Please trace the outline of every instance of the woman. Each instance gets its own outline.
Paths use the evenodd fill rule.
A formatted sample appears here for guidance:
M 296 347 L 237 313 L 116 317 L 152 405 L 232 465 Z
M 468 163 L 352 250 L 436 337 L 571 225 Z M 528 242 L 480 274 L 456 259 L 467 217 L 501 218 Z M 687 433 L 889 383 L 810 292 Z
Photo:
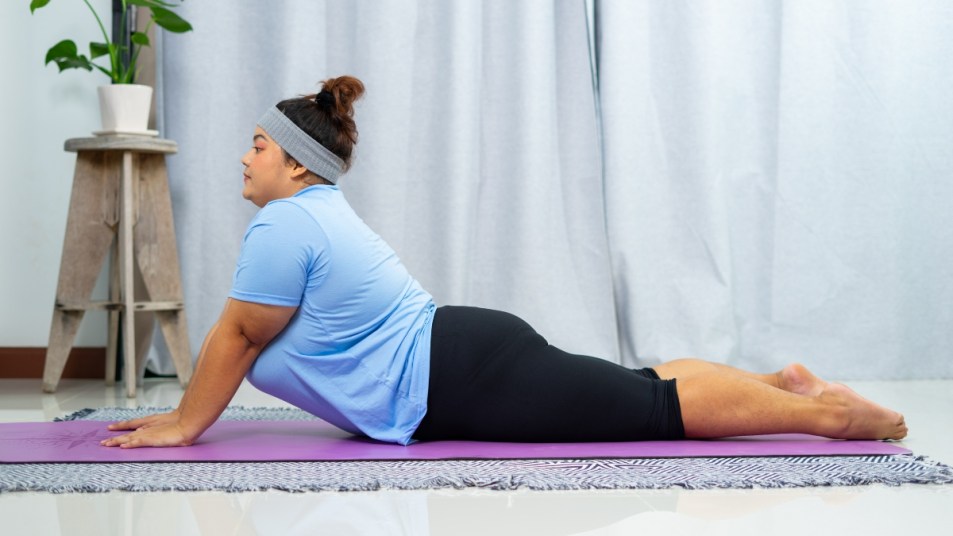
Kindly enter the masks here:
M 244 155 L 244 197 L 261 208 L 246 232 L 233 286 L 221 317 L 205 339 L 194 375 L 176 411 L 113 424 L 108 428 L 132 432 L 102 441 L 106 447 L 189 446 L 219 417 L 246 375 L 254 386 L 351 432 L 405 445 L 415 440 L 457 439 L 511 441 L 597 441 L 702 438 L 771 433 L 798 432 L 848 439 L 901 439 L 907 431 L 902 415 L 865 400 L 843 385 L 826 383 L 795 363 L 774 374 L 757 374 L 693 359 L 678 360 L 649 369 L 633 370 L 593 357 L 571 355 L 550 345 L 521 319 L 503 312 L 467 307 L 436 307 L 430 295 L 408 273 L 391 249 L 356 216 L 335 184 L 349 166 L 357 136 L 352 104 L 365 90 L 359 80 L 346 76 L 325 81 L 319 94 L 284 100 L 265 113 L 254 132 L 252 148 Z

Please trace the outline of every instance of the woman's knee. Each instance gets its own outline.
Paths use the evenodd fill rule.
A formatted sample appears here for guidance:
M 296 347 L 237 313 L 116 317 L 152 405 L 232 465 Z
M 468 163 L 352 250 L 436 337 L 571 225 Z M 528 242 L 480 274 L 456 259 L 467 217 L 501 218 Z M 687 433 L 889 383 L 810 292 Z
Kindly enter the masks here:
M 662 379 L 682 378 L 699 374 L 706 373 L 718 370 L 718 367 L 713 364 L 703 360 L 689 357 L 677 359 L 652 367 Z

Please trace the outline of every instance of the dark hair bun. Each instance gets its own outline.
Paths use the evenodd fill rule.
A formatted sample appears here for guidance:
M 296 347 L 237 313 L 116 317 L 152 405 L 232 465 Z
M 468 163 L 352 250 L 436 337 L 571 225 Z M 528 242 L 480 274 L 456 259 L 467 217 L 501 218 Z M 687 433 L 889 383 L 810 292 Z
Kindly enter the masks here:
M 330 93 L 333 97 L 337 114 L 349 117 L 353 117 L 354 114 L 353 103 L 363 95 L 365 89 L 363 83 L 355 77 L 345 75 L 343 76 L 326 80 L 322 83 L 322 89 L 321 93 Z
M 333 94 L 327 91 L 321 90 L 314 98 L 315 103 L 320 107 L 329 111 L 336 110 L 336 102 L 335 98 Z

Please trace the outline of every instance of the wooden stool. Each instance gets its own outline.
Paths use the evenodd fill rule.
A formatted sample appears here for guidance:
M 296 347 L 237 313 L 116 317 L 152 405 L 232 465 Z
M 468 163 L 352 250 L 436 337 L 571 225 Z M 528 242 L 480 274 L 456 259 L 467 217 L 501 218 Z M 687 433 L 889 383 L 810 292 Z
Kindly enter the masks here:
M 92 138 L 76 138 L 65 141 L 65 150 L 77 153 L 76 165 L 43 380 L 43 391 L 54 392 L 60 379 L 84 313 L 88 310 L 107 310 L 109 314 L 106 377 L 107 384 L 114 383 L 120 321 L 123 338 L 124 379 L 127 397 L 135 397 L 137 378 L 145 357 L 140 354 L 137 365 L 135 318 L 137 311 L 156 316 L 171 355 L 180 383 L 186 387 L 192 373 L 192 356 L 189 346 L 165 159 L 165 155 L 178 151 L 175 141 L 145 136 L 104 136 Z M 107 253 L 111 251 L 109 300 L 92 302 L 91 295 Z M 134 287 L 138 274 L 147 295 L 136 299 Z M 148 325 L 150 335 L 154 324 L 150 321 Z

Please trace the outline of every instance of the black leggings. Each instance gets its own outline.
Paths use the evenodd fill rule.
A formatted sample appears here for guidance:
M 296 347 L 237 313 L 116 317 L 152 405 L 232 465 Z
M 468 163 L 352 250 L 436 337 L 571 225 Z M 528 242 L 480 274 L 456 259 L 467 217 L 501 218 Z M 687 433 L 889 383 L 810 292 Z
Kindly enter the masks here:
M 464 440 L 542 442 L 567 442 L 681 439 L 685 434 L 674 380 L 660 380 L 652 369 L 633 370 L 598 358 L 570 354 L 551 345 L 522 319 L 508 313 L 471 307 L 443 306 L 436 311 L 431 340 L 431 365 L 427 413 L 413 437 L 420 440 Z

